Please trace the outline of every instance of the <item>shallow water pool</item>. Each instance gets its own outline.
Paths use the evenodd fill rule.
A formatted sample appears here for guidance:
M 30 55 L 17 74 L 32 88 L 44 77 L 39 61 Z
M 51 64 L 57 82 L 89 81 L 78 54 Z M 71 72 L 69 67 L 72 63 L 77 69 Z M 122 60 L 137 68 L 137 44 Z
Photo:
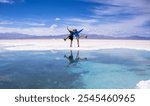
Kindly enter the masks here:
M 150 52 L 148 51 L 137 50 L 129 49 L 102 49 L 104 50 L 88 51 L 56 51 L 52 50 L 46 51 L 0 51 L 0 88 L 9 89 L 40 89 L 38 88 L 45 89 L 68 89 L 73 88 L 78 89 L 82 88 L 89 89 L 107 89 L 105 88 L 112 89 L 125 89 L 127 88 L 132 89 L 136 88 L 136 84 L 143 80 L 150 80 Z

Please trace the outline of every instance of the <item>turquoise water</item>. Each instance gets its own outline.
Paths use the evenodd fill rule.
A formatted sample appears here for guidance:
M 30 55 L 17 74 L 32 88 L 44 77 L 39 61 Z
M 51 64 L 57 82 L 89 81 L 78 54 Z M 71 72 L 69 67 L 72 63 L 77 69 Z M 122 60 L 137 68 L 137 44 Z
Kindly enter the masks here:
M 116 89 L 120 88 L 124 89 L 127 88 L 132 89 L 136 88 L 137 83 L 142 80 L 150 80 L 150 52 L 148 51 L 137 50 L 127 49 L 103 49 L 105 50 L 89 51 L 57 51 L 51 50 L 53 51 L 0 51 L 0 88 L 15 89 L 13 88 L 19 89 L 19 88 L 23 89 L 24 88 L 28 89 L 35 88 L 33 89 L 44 88 L 51 88 L 55 89 L 66 88 L 66 89 L 73 88 L 79 88 L 92 89 L 90 88 L 99 89 L 112 88 Z

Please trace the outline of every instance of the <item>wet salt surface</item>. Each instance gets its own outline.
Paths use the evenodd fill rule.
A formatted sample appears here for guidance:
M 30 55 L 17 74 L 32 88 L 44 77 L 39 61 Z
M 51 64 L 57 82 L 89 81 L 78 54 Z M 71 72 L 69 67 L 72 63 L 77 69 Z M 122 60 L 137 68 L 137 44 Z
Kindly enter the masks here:
M 18 88 L 24 89 L 22 88 L 30 89 L 32 88 L 37 89 L 39 88 L 44 89 L 48 88 L 59 89 L 64 88 L 68 89 L 75 88 L 83 88 L 88 89 L 92 88 L 97 89 L 95 88 L 101 89 L 105 88 L 112 89 L 112 88 L 117 89 L 121 88 L 123 89 L 127 88 L 132 89 L 136 88 L 137 84 L 139 89 L 142 85 L 141 81 L 145 81 L 150 79 L 150 52 L 148 51 L 129 49 L 101 49 L 103 50 L 83 51 L 85 50 L 76 51 L 56 50 L 58 51 L 53 50 L 39 51 L 12 51 L 0 50 L 0 88 L 12 88 L 20 89 Z M 148 84 L 146 85 L 144 82 L 144 86 L 150 86 Z

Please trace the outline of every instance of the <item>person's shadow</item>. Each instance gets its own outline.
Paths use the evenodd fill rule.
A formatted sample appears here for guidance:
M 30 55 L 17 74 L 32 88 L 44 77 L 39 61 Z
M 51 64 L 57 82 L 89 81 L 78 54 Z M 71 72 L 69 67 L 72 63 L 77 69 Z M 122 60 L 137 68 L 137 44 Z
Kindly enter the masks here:
M 87 60 L 87 58 L 81 58 L 79 55 L 79 50 L 78 50 L 75 58 L 74 58 L 72 50 L 70 50 L 70 55 L 68 55 L 70 56 L 64 55 L 64 59 L 65 57 L 68 61 L 70 63 L 66 66 L 77 65 L 78 62 Z

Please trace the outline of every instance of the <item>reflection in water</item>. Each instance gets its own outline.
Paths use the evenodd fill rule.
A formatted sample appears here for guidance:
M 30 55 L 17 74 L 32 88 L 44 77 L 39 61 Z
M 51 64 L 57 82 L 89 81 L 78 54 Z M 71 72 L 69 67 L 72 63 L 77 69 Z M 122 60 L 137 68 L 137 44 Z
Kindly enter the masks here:
M 50 88 L 55 89 L 66 88 L 64 89 L 71 88 L 84 88 L 83 85 L 84 85 L 82 81 L 80 80 L 81 76 L 82 73 L 82 76 L 85 72 L 85 70 L 83 70 L 82 63 L 81 61 L 78 65 L 82 66 L 80 68 L 74 67 L 66 67 L 67 62 L 66 59 L 70 60 L 69 63 L 74 64 L 79 63 L 80 60 L 86 60 L 86 58 L 80 58 L 78 50 L 77 53 L 74 58 L 72 50 L 71 52 L 70 50 L 68 56 L 65 55 L 65 58 L 63 57 L 66 52 L 66 51 L 59 52 L 39 51 L 13 51 L 9 52 L 5 51 L 7 52 L 1 52 L 0 55 L 0 89 L 3 88 L 8 88 L 6 89 L 12 88 L 16 88 L 14 89 L 21 88 L 29 89 L 46 88 Z
M 70 56 L 64 55 L 64 59 L 65 57 L 69 62 L 68 66 L 73 65 L 71 64 L 76 65 L 79 61 L 83 61 L 88 59 L 86 58 L 81 58 L 79 55 L 79 50 L 78 50 L 75 58 L 74 58 L 72 50 L 70 50 Z
M 136 84 L 142 80 L 150 80 L 150 51 L 142 51 L 126 49 L 105 49 L 107 50 L 87 51 L 81 51 L 83 52 L 75 51 L 18 51 L 0 51 L 0 88 L 16 88 L 14 89 L 21 88 L 31 89 L 44 88 L 61 89 L 76 88 L 95 88 L 93 89 L 100 88 L 135 88 Z M 87 58 L 84 57 L 89 57 Z

